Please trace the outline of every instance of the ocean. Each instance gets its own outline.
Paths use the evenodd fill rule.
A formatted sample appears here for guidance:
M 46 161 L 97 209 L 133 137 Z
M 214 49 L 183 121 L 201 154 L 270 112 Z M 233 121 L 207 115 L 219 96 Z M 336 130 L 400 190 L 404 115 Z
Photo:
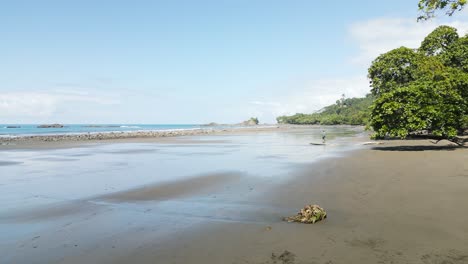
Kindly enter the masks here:
M 192 124 L 91 124 L 93 125 L 85 124 L 67 124 L 62 128 L 38 128 L 39 124 L 0 124 L 0 136 L 14 136 L 37 135 L 71 134 L 84 133 L 109 132 L 136 131 L 172 130 L 193 129 L 199 129 L 203 126 Z

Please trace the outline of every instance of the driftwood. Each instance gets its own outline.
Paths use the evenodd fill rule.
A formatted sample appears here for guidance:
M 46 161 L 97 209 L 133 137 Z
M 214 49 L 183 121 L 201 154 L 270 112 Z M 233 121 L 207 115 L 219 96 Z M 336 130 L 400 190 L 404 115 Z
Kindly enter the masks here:
M 285 217 L 284 220 L 288 222 L 297 222 L 309 224 L 314 223 L 318 221 L 320 221 L 326 218 L 327 214 L 324 209 L 317 205 L 307 205 L 303 208 L 302 208 L 298 214 L 290 217 Z

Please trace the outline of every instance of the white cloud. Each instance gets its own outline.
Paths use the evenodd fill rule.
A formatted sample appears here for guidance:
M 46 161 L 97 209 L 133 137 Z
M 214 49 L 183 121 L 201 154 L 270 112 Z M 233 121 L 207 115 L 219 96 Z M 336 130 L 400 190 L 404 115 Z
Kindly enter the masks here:
M 314 80 L 291 85 L 286 85 L 290 94 L 284 97 L 278 98 L 268 98 L 251 101 L 248 110 L 250 115 L 254 115 L 265 118 L 268 122 L 273 122 L 275 117 L 282 115 L 289 115 L 297 113 L 310 113 L 318 110 L 326 106 L 335 103 L 343 93 L 348 97 L 361 97 L 370 91 L 369 82 L 367 78 L 367 68 L 370 64 L 377 56 L 390 50 L 402 46 L 413 48 L 419 47 L 424 37 L 440 25 L 448 25 L 457 28 L 460 36 L 464 35 L 468 33 L 468 21 L 458 20 L 447 22 L 440 21 L 435 19 L 424 22 L 417 22 L 415 18 L 379 18 L 357 22 L 351 25 L 348 29 L 348 34 L 355 43 L 359 50 L 351 58 L 352 65 L 348 66 L 359 70 L 361 73 L 353 77 L 348 78 L 324 79 Z
M 104 105 L 109 104 L 115 104 L 119 102 L 115 99 L 102 96 L 89 95 L 89 93 L 80 91 L 64 92 L 34 92 L 29 91 L 25 92 L 9 92 L 0 94 L 0 117 L 9 119 L 20 118 L 46 118 L 52 116 L 59 107 L 67 107 L 67 105 L 74 103 L 87 103 Z
M 277 102 L 273 102 L 257 101 L 250 101 L 252 102 L 248 102 L 251 104 L 261 106 L 269 106 L 273 107 L 277 106 L 281 106 L 281 104 Z
M 344 79 L 333 79 L 310 81 L 297 84 L 300 87 L 290 87 L 290 90 L 298 91 L 280 98 L 272 98 L 261 100 L 257 100 L 249 102 L 249 106 L 246 110 L 250 116 L 258 116 L 261 121 L 269 122 L 273 122 L 276 117 L 282 115 L 291 115 L 297 113 L 311 113 L 336 102 L 344 93 L 347 98 L 354 97 L 361 97 L 369 92 L 369 82 L 365 76 L 360 76 Z
M 359 49 L 359 53 L 350 60 L 354 63 L 366 66 L 370 65 L 371 61 L 381 54 L 398 47 L 403 46 L 411 48 L 418 48 L 424 37 L 440 25 L 447 25 L 457 28 L 460 35 L 465 35 L 468 31 L 468 21 L 461 21 L 461 20 L 445 23 L 439 20 L 431 20 L 423 22 L 418 22 L 413 18 L 379 18 L 370 20 L 353 23 L 349 28 L 349 35 L 356 43 Z

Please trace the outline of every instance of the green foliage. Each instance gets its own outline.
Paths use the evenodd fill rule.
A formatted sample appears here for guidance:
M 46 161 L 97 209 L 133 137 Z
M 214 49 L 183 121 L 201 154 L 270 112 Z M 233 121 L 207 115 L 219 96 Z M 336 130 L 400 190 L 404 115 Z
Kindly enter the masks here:
M 257 126 L 259 123 L 259 121 L 257 117 L 251 117 L 249 121 L 251 121 L 251 122 L 256 124 Z
M 427 56 L 432 56 L 440 54 L 446 52 L 449 47 L 458 40 L 459 37 L 456 29 L 452 27 L 446 26 L 440 26 L 428 35 L 423 41 L 419 50 L 421 52 Z
M 467 0 L 420 0 L 418 5 L 419 9 L 422 13 L 418 18 L 418 20 L 426 20 L 431 18 L 435 16 L 435 12 L 439 10 L 445 10 L 447 15 L 452 16 L 456 11 L 460 11 L 467 4 Z
M 344 124 L 351 125 L 367 125 L 370 115 L 370 107 L 373 101 L 373 96 L 369 94 L 364 98 L 343 98 L 332 105 L 326 107 L 317 113 L 309 114 L 303 114 L 299 113 L 291 116 L 281 116 L 277 118 L 277 123 L 290 124 L 310 124 L 333 125 L 340 125 Z
M 410 134 L 424 131 L 435 137 L 451 139 L 461 133 L 466 128 L 468 112 L 468 76 L 466 68 L 468 55 L 465 38 L 459 38 L 455 29 L 445 26 L 441 26 L 428 35 L 417 52 L 402 47 L 379 56 L 372 64 L 369 70 L 372 88 L 372 93 L 376 98 L 371 108 L 370 125 L 374 128 L 376 138 L 381 138 L 387 135 L 404 138 Z
M 456 42 L 452 43 L 449 47 L 441 56 L 442 61 L 447 65 L 456 68 L 460 69 L 468 73 L 468 36 L 460 38 Z
M 374 60 L 368 71 L 369 72 L 368 76 L 371 81 L 372 90 L 371 91 L 374 96 L 378 96 L 382 93 L 388 92 L 396 87 L 407 84 L 417 79 L 422 75 L 421 71 L 422 67 L 420 67 L 421 59 L 423 55 L 418 53 L 411 49 L 404 47 L 400 47 L 381 55 Z

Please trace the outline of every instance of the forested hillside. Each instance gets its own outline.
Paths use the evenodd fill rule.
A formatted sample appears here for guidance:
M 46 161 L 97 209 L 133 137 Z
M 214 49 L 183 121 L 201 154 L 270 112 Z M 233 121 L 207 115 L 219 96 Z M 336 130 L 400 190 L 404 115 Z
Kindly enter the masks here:
M 312 114 L 304 114 L 300 113 L 290 116 L 283 116 L 277 117 L 277 122 L 284 124 L 311 124 L 334 125 L 346 124 L 351 125 L 367 125 L 370 115 L 370 107 L 375 99 L 369 94 L 363 98 L 345 98 L 344 96 L 334 104 L 326 107 Z

